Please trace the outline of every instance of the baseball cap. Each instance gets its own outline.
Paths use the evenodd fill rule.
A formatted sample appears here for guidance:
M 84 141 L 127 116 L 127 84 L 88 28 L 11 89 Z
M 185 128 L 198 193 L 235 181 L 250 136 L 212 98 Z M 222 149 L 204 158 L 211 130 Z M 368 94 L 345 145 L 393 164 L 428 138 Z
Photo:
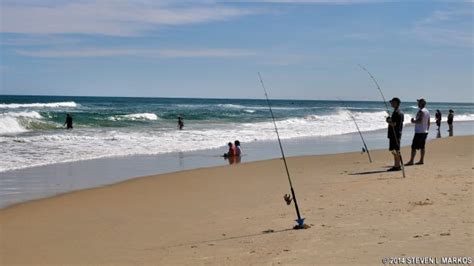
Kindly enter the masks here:
M 395 97 L 391 99 L 390 102 L 397 101 L 395 102 L 401 103 L 401 100 L 397 97 Z

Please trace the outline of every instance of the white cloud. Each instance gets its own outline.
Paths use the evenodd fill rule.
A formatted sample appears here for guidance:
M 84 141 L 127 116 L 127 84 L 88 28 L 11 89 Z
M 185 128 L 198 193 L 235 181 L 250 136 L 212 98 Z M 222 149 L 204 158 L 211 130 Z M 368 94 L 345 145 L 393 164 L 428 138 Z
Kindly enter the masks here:
M 126 56 L 141 57 L 157 57 L 180 58 L 196 58 L 200 57 L 207 58 L 218 58 L 241 57 L 247 57 L 255 55 L 255 53 L 251 51 L 234 49 L 205 49 L 187 50 L 165 49 L 111 49 L 89 48 L 87 49 L 63 50 L 16 50 L 16 53 L 22 56 L 44 58 L 69 58 L 92 57 L 122 57 Z
M 76 38 L 66 38 L 56 36 L 38 35 L 29 35 L 31 36 L 8 37 L 3 37 L 0 41 L 0 45 L 5 46 L 40 46 L 61 45 L 68 45 L 80 43 L 80 39 Z
M 69 2 L 59 1 L 48 2 L 42 1 L 40 5 L 36 2 L 20 1 L 18 3 L 7 1 L 1 5 L 1 32 L 31 34 L 93 34 L 117 36 L 128 36 L 137 35 L 145 31 L 161 26 L 192 24 L 226 20 L 260 12 L 259 10 L 253 9 L 202 3 L 198 4 L 174 4 L 170 1 L 152 1 L 95 0 Z
M 417 22 L 412 31 L 420 38 L 430 42 L 435 43 L 453 46 L 466 47 L 474 47 L 473 18 L 473 10 L 470 8 L 466 9 L 456 9 L 437 11 L 434 12 L 429 16 Z
M 240 2 L 255 3 L 275 3 L 296 4 L 353 4 L 372 3 L 376 3 L 387 2 L 391 0 L 244 0 Z
M 158 54 L 162 57 L 175 57 L 173 58 L 180 57 L 244 57 L 253 56 L 257 54 L 251 51 L 246 50 L 224 49 L 216 49 L 194 50 L 175 50 L 169 49 L 171 50 L 161 50 Z

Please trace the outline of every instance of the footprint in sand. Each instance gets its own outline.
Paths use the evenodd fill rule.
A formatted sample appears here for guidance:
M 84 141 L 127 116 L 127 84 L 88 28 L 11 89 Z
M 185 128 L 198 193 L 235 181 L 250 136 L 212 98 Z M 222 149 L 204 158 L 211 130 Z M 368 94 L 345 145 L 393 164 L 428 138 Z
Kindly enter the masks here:
M 440 233 L 440 236 L 450 236 L 450 233 L 448 232 L 444 233 Z
M 409 202 L 409 203 L 412 207 L 413 208 L 417 206 L 423 206 L 432 205 L 435 203 L 428 198 L 423 201 Z

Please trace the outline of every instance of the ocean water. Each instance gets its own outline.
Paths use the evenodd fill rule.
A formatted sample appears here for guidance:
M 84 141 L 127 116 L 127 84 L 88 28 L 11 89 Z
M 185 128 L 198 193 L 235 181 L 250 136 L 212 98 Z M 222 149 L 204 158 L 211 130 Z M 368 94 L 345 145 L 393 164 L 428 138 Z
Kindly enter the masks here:
M 14 96 L 0 96 L 0 172 L 36 166 L 109 157 L 137 155 L 151 155 L 175 152 L 185 152 L 225 147 L 226 143 L 237 139 L 244 143 L 276 139 L 268 108 L 264 100 L 214 99 L 133 98 L 107 97 Z M 358 102 L 282 100 L 271 101 L 282 139 L 338 135 L 356 132 L 356 128 L 349 115 L 353 114 L 362 131 L 373 131 L 386 128 L 385 118 L 386 114 L 383 102 Z M 429 103 L 428 107 L 431 111 L 434 121 L 434 110 L 440 109 L 446 119 L 448 109 L 455 110 L 455 121 L 474 121 L 474 103 Z M 406 124 L 417 111 L 416 103 L 402 103 Z M 74 130 L 66 130 L 63 125 L 67 113 L 72 114 L 74 121 Z M 180 114 L 184 119 L 185 126 L 183 131 L 177 130 L 177 118 Z

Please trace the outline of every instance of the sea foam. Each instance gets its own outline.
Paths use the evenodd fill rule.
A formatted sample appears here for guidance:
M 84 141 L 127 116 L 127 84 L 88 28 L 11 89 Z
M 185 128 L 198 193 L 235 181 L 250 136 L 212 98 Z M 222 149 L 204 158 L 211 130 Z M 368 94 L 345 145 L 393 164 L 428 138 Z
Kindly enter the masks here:
M 0 134 L 9 134 L 25 132 L 27 131 L 27 125 L 31 120 L 36 119 L 41 119 L 43 118 L 38 112 L 32 111 L 27 112 L 7 112 L 0 115 Z
M 109 119 L 114 121 L 125 120 L 133 120 L 131 121 L 138 120 L 158 120 L 159 118 L 156 114 L 152 113 L 135 113 L 137 114 L 119 115 L 109 117 Z
M 74 102 L 70 101 L 71 102 L 62 102 L 42 103 L 27 103 L 17 104 L 19 103 L 0 104 L 0 108 L 4 109 L 8 109 L 29 108 L 54 108 L 69 107 L 71 108 L 78 107 L 78 104 Z

